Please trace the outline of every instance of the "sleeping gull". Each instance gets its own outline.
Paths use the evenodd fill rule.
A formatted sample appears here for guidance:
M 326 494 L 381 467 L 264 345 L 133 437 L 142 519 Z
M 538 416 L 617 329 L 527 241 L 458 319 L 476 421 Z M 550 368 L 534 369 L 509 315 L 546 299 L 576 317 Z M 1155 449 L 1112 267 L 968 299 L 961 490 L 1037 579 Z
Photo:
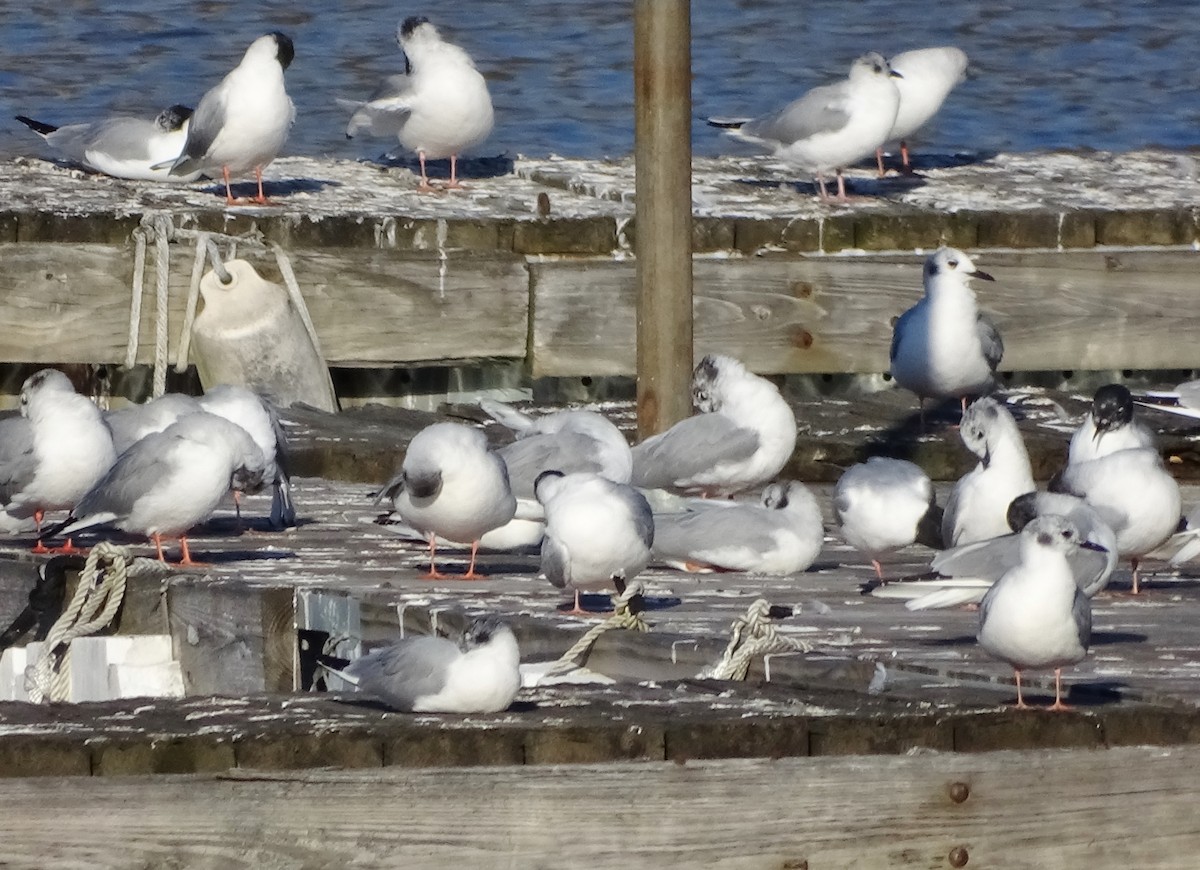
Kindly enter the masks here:
M 886 141 L 899 140 L 903 171 L 911 172 L 907 139 L 935 115 L 953 88 L 965 78 L 968 57 L 962 50 L 952 45 L 907 51 L 896 55 L 889 60 L 890 67 L 901 76 L 894 81 L 900 95 L 899 110 Z M 884 175 L 882 146 L 876 153 L 880 177 Z
M 514 518 L 517 506 L 503 461 L 490 449 L 482 431 L 461 424 L 447 422 L 432 424 L 416 434 L 408 446 L 400 471 L 377 494 L 376 503 L 391 497 L 395 510 L 404 521 L 425 535 L 429 543 L 430 565 L 427 577 L 433 579 L 446 577 L 435 569 L 437 536 L 462 544 L 471 543 L 471 559 L 466 575 L 452 575 L 457 579 L 480 579 L 475 567 L 480 538 L 489 531 L 501 527 Z
M 365 103 L 339 101 L 356 109 L 345 133 L 349 139 L 362 130 L 381 136 L 396 136 L 402 146 L 417 153 L 421 171 L 420 191 L 432 191 L 426 171 L 426 159 L 450 158 L 450 179 L 445 188 L 461 188 L 456 172 L 457 156 L 485 141 L 493 127 L 493 108 L 486 81 L 462 48 L 442 40 L 437 28 L 424 17 L 409 17 L 402 22 L 396 35 L 406 59 L 406 74 L 388 77 Z
M 244 429 L 221 417 L 206 413 L 186 415 L 162 431 L 146 436 L 123 453 L 103 477 L 78 501 L 66 521 L 43 533 L 43 537 L 95 528 L 111 528 L 146 535 L 154 541 L 160 562 L 164 560 L 162 537 L 178 537 L 181 545 L 181 565 L 193 564 L 187 542 L 187 530 L 207 519 L 230 490 L 255 491 L 262 487 L 264 467 L 261 452 Z
M 693 401 L 700 413 L 684 420 L 633 447 L 633 485 L 644 488 L 664 488 L 708 495 L 728 495 L 766 483 L 783 469 L 794 451 L 797 429 L 794 413 L 773 383 L 748 371 L 739 361 L 724 355 L 707 354 L 695 368 L 692 384 Z
M 1020 535 L 1019 562 L 1002 576 L 983 598 L 979 613 L 978 643 L 991 655 L 1007 662 L 1013 667 L 1017 691 L 1017 708 L 1026 708 L 1022 693 L 1021 672 L 1028 669 L 1053 668 L 1055 672 L 1055 701 L 1048 709 L 1065 710 L 1061 695 L 1062 668 L 1079 662 L 1087 655 L 1091 630 L 1091 610 L 1089 602 L 1077 585 L 1069 563 L 1070 555 L 1081 546 L 1092 548 L 1097 545 L 1082 541 L 1076 527 L 1065 517 L 1050 515 L 1037 518 L 1027 525 Z
M 967 396 L 991 392 L 995 383 L 994 375 L 1003 355 L 1003 343 L 996 325 L 979 308 L 969 280 L 973 277 L 993 281 L 992 276 L 979 270 L 965 253 L 953 248 L 941 247 L 925 261 L 923 273 L 924 297 L 900 316 L 894 326 L 890 354 L 890 370 L 897 383 L 917 395 L 923 424 L 925 399 L 959 398 L 965 412 Z
M 603 588 L 613 584 L 619 593 L 649 563 L 654 537 L 653 515 L 645 497 L 631 486 L 614 483 L 598 475 L 579 472 L 567 475 L 554 471 L 546 471 L 536 481 L 535 490 L 545 512 L 546 529 L 541 548 L 541 573 L 556 587 L 572 590 L 574 594 L 574 614 L 588 613 L 580 607 L 580 592 L 585 589 Z
M 1014 498 L 1036 489 L 1028 455 L 1018 427 L 1010 412 L 994 399 L 984 397 L 971 404 L 965 411 L 960 428 L 961 440 L 979 460 L 977 466 L 956 482 L 945 508 L 942 526 L 942 537 L 945 546 L 952 547 L 999 536 L 1008 532 L 1007 510 Z
M 1134 418 L 1134 403 L 1130 391 L 1121 384 L 1108 384 L 1096 390 L 1091 407 L 1070 441 L 1068 463 L 1075 463 L 1087 461 L 1123 449 L 1154 446 L 1154 438 L 1151 432 L 1139 421 Z
M 481 617 L 472 621 L 457 642 L 434 635 L 404 638 L 353 661 L 343 669 L 335 671 L 362 692 L 375 696 L 391 707 L 404 712 L 447 713 L 491 713 L 503 711 L 511 705 L 521 685 L 518 645 L 510 627 L 492 617 Z
M 733 137 L 767 147 L 783 162 L 815 175 L 821 200 L 830 200 L 825 186 L 824 173 L 836 169 L 839 201 L 847 201 L 843 168 L 870 155 L 887 140 L 899 111 L 900 97 L 895 80 L 900 76 L 879 53 L 870 52 L 853 61 L 848 78 L 833 84 L 816 87 L 778 111 L 749 120 L 709 119 L 711 125 L 724 128 Z
M 781 576 L 801 572 L 810 567 L 820 553 L 824 537 L 821 511 L 813 495 L 802 482 L 788 481 L 767 485 L 758 503 L 735 503 L 700 501 L 694 511 L 654 515 L 654 558 L 688 570 L 718 569 Z
M 3 525 L 16 530 L 24 528 L 28 519 L 33 518 L 39 532 L 45 512 L 73 508 L 109 469 L 117 459 L 110 433 L 97 406 L 89 399 L 76 393 L 69 379 L 60 370 L 44 369 L 25 379 L 20 392 L 20 416 L 0 420 L 0 501 L 3 505 Z M 40 539 L 36 551 L 45 551 Z
M 202 97 L 191 120 L 183 151 L 170 167 L 170 174 L 179 176 L 197 172 L 210 174 L 220 170 L 226 187 L 228 205 L 236 204 L 230 185 L 230 178 L 254 171 L 258 186 L 257 204 L 269 204 L 262 187 L 262 170 L 280 153 L 294 120 L 295 108 L 285 89 L 284 72 L 295 57 L 292 39 L 281 33 L 274 32 L 257 38 L 247 50 L 238 66 Z
M 135 443 L 150 434 L 162 431 L 185 415 L 199 412 L 202 408 L 196 398 L 178 393 L 167 393 L 142 404 L 135 404 L 105 413 L 105 420 L 112 433 L 113 443 L 119 456 Z
M 159 113 L 153 120 L 122 116 L 116 116 L 90 123 L 57 126 L 19 115 L 15 117 L 40 136 L 55 150 L 67 158 L 93 171 L 117 178 L 166 182 L 190 182 L 201 176 L 199 170 L 180 177 L 170 174 L 168 165 L 181 155 L 187 135 L 188 124 L 193 109 L 175 104 Z
M 910 461 L 872 456 L 867 462 L 851 466 L 841 475 L 834 489 L 833 506 L 835 521 L 846 543 L 869 558 L 879 580 L 884 580 L 879 557 L 909 545 L 920 539 L 929 545 L 940 544 L 940 511 L 936 504 L 932 483 L 922 469 Z
M 1141 558 L 1168 540 L 1179 526 L 1182 505 L 1178 484 L 1166 469 L 1156 449 L 1145 447 L 1124 449 L 1085 462 L 1071 463 L 1051 480 L 1048 488 L 1054 492 L 1065 492 L 1082 498 L 1095 509 L 1115 533 L 1120 554 L 1130 557 L 1132 570 L 1132 592 L 1137 595 L 1140 589 L 1138 568 Z

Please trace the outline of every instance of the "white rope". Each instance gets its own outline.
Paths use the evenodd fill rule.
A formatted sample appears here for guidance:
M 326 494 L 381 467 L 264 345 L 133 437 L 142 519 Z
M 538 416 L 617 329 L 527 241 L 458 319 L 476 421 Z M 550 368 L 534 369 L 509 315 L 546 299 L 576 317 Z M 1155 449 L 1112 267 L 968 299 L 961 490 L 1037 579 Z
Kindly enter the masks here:
M 208 239 L 207 233 L 196 234 L 195 249 L 187 299 L 185 305 L 184 319 L 178 345 L 175 367 L 175 372 L 181 374 L 186 371 L 190 352 L 191 333 L 195 318 L 200 294 L 200 285 L 203 275 Z
M 156 220 L 156 314 L 155 347 L 152 396 L 156 398 L 165 394 L 168 357 L 169 325 L 169 289 L 171 220 L 169 216 L 164 216 Z
M 133 231 L 135 246 L 135 257 L 132 282 L 129 327 L 125 363 L 126 370 L 132 368 L 136 363 L 139 341 L 141 310 L 145 266 L 147 230 L 141 226 Z
M 606 620 L 593 626 L 569 649 L 547 669 L 545 676 L 557 675 L 577 668 L 598 638 L 607 631 L 618 628 L 646 632 L 649 627 L 641 615 L 630 610 L 629 603 L 634 597 L 644 592 L 644 585 L 640 582 L 636 581 L 628 584 L 624 592 L 614 600 L 614 611 Z
M 699 672 L 696 679 L 745 680 L 750 663 L 754 658 L 784 652 L 812 651 L 811 644 L 782 635 L 777 630 L 769 615 L 771 606 L 765 599 L 758 599 L 750 607 L 744 617 L 740 617 L 732 623 L 730 640 L 719 662 Z
M 272 249 L 293 306 L 299 314 L 319 359 L 324 360 L 315 326 L 311 318 L 287 254 L 278 244 L 272 244 Z

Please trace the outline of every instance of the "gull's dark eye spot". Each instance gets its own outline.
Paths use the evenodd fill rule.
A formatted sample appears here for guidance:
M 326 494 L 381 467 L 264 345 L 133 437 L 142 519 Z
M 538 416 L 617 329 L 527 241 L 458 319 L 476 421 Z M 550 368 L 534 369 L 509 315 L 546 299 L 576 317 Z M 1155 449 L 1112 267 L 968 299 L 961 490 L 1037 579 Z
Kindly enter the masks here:
M 958 264 L 958 260 L 952 259 L 947 262 L 947 265 L 951 268 L 957 268 Z

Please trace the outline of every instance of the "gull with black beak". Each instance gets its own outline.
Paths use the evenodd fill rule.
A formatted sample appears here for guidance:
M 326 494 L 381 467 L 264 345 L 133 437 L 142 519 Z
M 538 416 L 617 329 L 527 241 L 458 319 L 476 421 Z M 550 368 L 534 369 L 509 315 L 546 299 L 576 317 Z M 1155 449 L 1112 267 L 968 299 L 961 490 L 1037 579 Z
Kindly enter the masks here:
M 969 279 L 994 280 L 992 276 L 976 268 L 970 257 L 960 250 L 942 246 L 926 260 L 923 272 L 924 297 L 900 316 L 894 326 L 890 353 L 891 373 L 899 385 L 915 393 L 919 400 L 923 426 L 925 399 L 959 398 L 965 413 L 968 396 L 988 393 L 995 387 L 995 372 L 1003 355 L 1003 343 L 996 324 L 979 308 Z
M 1121 384 L 1109 384 L 1099 388 L 1094 395 L 1092 406 L 1071 439 L 1068 459 L 1070 463 L 1084 462 L 1124 449 L 1154 446 L 1154 438 L 1150 430 L 1134 417 L 1134 403 L 1130 391 Z

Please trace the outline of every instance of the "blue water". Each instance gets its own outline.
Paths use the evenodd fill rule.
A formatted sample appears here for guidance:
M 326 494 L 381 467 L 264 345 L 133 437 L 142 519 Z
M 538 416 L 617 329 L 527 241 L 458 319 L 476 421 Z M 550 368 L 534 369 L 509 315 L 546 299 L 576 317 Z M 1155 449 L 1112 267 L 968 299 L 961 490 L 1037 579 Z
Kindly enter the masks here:
M 400 17 L 424 13 L 472 53 L 491 85 L 498 125 L 480 155 L 623 156 L 632 150 L 632 2 L 599 3 L 576 0 L 465 0 L 436 7 L 353 0 L 277 0 L 273 2 L 95 2 L 62 0 L 51 5 L 4 3 L 0 12 L 0 155 L 47 154 L 39 140 L 10 117 L 19 113 L 63 125 L 118 111 L 152 115 L 171 102 L 193 103 L 235 63 L 254 36 L 280 29 L 294 38 L 297 57 L 286 78 L 299 113 L 287 152 L 353 158 L 378 156 L 395 144 L 380 140 L 344 140 L 345 113 L 334 97 L 364 97 L 382 77 L 404 67 L 393 33 Z M 917 3 L 900 0 L 692 0 L 695 154 L 716 155 L 736 147 L 698 120 L 707 115 L 753 114 L 777 107 L 810 87 L 843 76 L 852 58 L 871 48 L 887 54 L 941 43 L 961 46 L 971 58 L 970 78 L 954 92 L 921 143 L 930 149 L 1009 150 L 1068 147 L 1120 150 L 1149 145 L 1180 147 L 1200 144 L 1200 11 L 1193 2 L 1090 1 Z

